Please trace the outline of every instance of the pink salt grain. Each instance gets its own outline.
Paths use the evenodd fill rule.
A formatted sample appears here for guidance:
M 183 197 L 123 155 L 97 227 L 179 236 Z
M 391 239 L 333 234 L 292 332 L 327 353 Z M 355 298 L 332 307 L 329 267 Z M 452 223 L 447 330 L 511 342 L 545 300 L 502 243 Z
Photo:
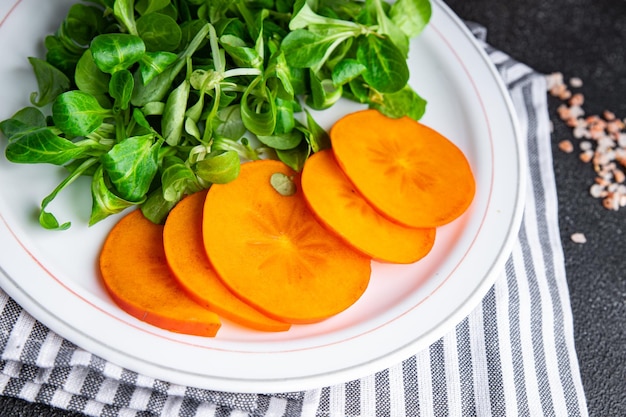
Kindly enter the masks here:
M 571 141 L 569 140 L 561 140 L 563 141 L 559 142 L 559 149 L 564 152 L 569 153 L 573 152 L 574 151 L 574 147 Z
M 573 77 L 571 78 L 570 79 L 570 86 L 574 88 L 579 88 L 583 86 L 583 80 L 577 77 Z
M 578 233 L 573 233 L 570 238 L 575 243 L 583 244 L 587 242 L 585 235 L 583 233 L 577 232 Z

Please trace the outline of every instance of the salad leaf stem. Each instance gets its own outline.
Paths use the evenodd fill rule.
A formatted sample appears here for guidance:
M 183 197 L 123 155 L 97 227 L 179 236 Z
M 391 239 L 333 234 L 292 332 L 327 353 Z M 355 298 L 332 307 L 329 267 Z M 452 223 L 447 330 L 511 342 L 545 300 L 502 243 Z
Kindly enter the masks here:
M 71 222 L 67 222 L 60 224 L 56 218 L 52 213 L 46 211 L 47 206 L 53 201 L 60 192 L 71 184 L 81 176 L 87 170 L 98 162 L 98 158 L 89 158 L 83 162 L 78 168 L 73 171 L 47 196 L 42 200 L 40 209 L 39 222 L 44 229 L 53 230 L 66 230 L 71 226 Z

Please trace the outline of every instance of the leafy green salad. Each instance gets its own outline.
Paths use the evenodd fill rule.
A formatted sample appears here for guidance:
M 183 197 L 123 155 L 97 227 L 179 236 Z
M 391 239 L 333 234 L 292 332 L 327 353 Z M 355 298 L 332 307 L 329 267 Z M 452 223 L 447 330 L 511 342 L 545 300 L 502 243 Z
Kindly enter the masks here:
M 0 129 L 8 141 L 5 158 L 14 163 L 45 163 L 65 167 L 68 176 L 41 202 L 39 221 L 46 229 L 68 229 L 70 222 L 61 223 L 46 207 L 56 196 L 81 176 L 91 176 L 92 203 L 90 225 L 132 206 L 140 206 L 146 218 L 160 224 L 172 208 L 183 196 L 236 178 L 242 161 L 269 157 L 279 159 L 298 172 L 310 154 L 330 146 L 327 133 L 315 120 L 308 109 L 323 110 L 332 107 L 341 97 L 367 105 L 391 117 L 422 118 L 427 102 L 408 85 L 409 73 L 407 62 L 410 39 L 419 35 L 431 17 L 430 0 L 399 0 L 391 4 L 381 0 L 87 0 L 73 5 L 55 33 L 45 37 L 46 58 L 29 57 L 39 89 L 30 96 L 31 105 L 16 112 L 11 118 L 0 122 Z

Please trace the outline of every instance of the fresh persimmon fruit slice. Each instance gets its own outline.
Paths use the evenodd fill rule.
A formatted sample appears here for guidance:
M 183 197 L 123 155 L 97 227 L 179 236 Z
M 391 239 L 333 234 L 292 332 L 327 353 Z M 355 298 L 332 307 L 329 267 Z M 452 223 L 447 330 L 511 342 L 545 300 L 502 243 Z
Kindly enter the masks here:
M 205 249 L 214 268 L 224 283 L 237 295 L 256 308 L 273 318 L 291 323 L 311 323 L 321 321 L 346 309 L 358 300 L 368 285 L 371 272 L 371 259 L 352 248 L 318 222 L 308 207 L 300 188 L 299 175 L 278 160 L 259 160 L 244 163 L 237 179 L 226 184 L 214 184 L 210 188 L 205 201 L 203 220 L 203 230 Z M 277 192 L 271 179 L 277 177 L 293 181 L 295 192 L 291 194 Z
M 241 300 L 224 285 L 210 263 L 204 247 L 202 228 L 203 211 L 207 190 L 203 190 L 185 197 L 169 212 L 163 231 L 163 240 L 166 258 L 174 276 L 192 299 L 215 312 L 222 317 L 249 328 L 265 331 L 285 331 L 290 328 L 290 324 L 278 321 L 268 317 Z
M 436 228 L 411 228 L 392 221 L 375 210 L 355 189 L 336 162 L 332 150 L 322 150 L 310 156 L 305 163 L 301 179 L 303 193 L 311 209 L 322 223 L 341 237 L 356 249 L 379 261 L 406 264 L 416 262 L 429 253 L 435 242 Z
M 390 118 L 375 110 L 364 110 L 346 115 L 335 123 L 330 131 L 332 148 L 339 165 L 358 191 L 379 211 L 394 221 L 412 227 L 437 227 L 449 223 L 467 210 L 475 195 L 475 180 L 469 163 L 463 152 L 451 141 L 433 129 L 408 117 Z
M 158 327 L 175 332 L 201 336 L 214 336 L 222 324 L 216 313 L 199 305 L 188 296 L 173 276 L 166 261 L 163 244 L 163 226 L 153 223 L 144 217 L 140 210 L 134 210 L 123 217 L 112 229 L 105 240 L 99 259 L 99 266 L 104 285 L 112 298 L 121 309 L 138 319 Z

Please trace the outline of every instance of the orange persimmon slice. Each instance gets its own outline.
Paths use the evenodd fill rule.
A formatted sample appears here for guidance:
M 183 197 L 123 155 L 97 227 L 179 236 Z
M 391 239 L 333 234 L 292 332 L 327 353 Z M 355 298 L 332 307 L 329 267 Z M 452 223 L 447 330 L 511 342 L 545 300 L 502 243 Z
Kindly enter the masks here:
M 469 206 L 475 194 L 475 182 L 470 165 L 462 151 L 451 141 L 433 129 L 408 117 L 395 119 L 384 116 L 376 110 L 364 110 L 347 115 L 335 123 L 330 132 L 332 147 L 339 165 L 356 188 L 376 209 L 393 220 L 411 227 L 437 227 L 448 223 L 460 216 Z
M 299 176 L 279 160 L 259 160 L 243 164 L 238 178 L 229 183 L 212 185 L 207 195 L 204 208 L 203 229 L 205 248 L 212 264 L 224 283 L 238 296 L 271 317 L 291 323 L 309 323 L 321 321 L 346 309 L 358 300 L 368 286 L 371 270 L 371 259 L 352 248 L 318 222 L 308 207 L 300 189 Z M 272 183 L 272 177 L 291 178 L 295 186 L 295 194 L 279 193 Z
M 191 298 L 215 312 L 222 317 L 250 328 L 265 331 L 284 331 L 290 328 L 289 324 L 272 319 L 263 314 L 238 298 L 225 286 L 217 275 L 210 263 L 204 247 L 202 229 L 202 222 L 203 210 L 207 189 L 184 197 L 170 212 L 165 223 L 163 234 L 164 247 L 167 261 L 175 277 Z
M 416 262 L 430 252 L 433 246 L 436 232 L 436 228 L 412 228 L 401 225 L 388 219 L 375 210 L 354 188 L 337 163 L 331 150 L 324 150 L 314 154 L 307 159 L 302 174 L 302 187 L 304 195 L 311 209 L 318 217 L 320 221 L 357 249 L 379 261 L 404 264 Z
M 144 217 L 140 210 L 134 210 L 122 218 L 112 229 L 105 240 L 99 259 L 99 266 L 104 284 L 112 298 L 121 309 L 138 319 L 158 327 L 175 332 L 203 336 L 214 336 L 220 327 L 219 317 L 213 312 L 201 306 L 188 297 L 171 273 L 165 258 L 163 243 L 163 226 L 153 223 Z

